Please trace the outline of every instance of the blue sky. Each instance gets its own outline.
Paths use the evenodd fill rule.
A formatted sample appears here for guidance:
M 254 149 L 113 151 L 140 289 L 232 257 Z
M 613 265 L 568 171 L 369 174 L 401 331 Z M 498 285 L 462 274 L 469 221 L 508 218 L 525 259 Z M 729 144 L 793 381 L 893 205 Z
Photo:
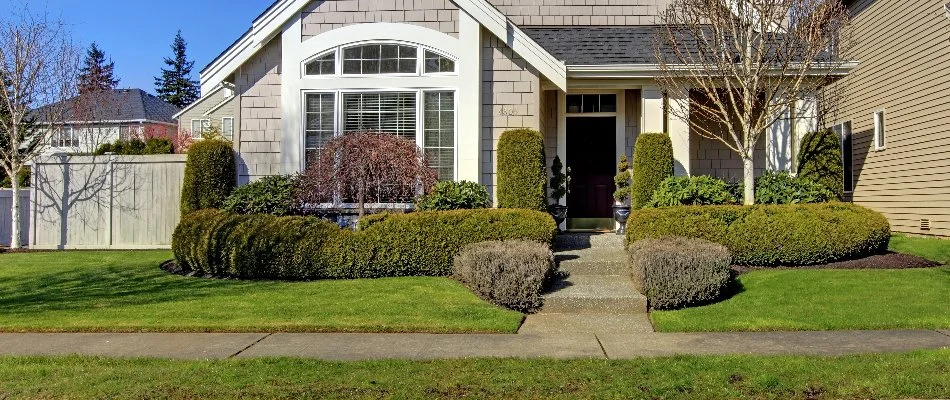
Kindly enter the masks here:
M 164 66 L 162 59 L 171 56 L 170 46 L 177 30 L 181 29 L 183 35 L 188 44 L 188 57 L 195 61 L 194 78 L 198 80 L 198 72 L 245 31 L 254 19 L 269 6 L 272 0 L 169 0 L 156 1 L 136 0 L 27 0 L 30 8 L 40 12 L 44 7 L 50 16 L 64 21 L 71 29 L 75 39 L 86 47 L 94 41 L 115 63 L 116 76 L 121 79 L 119 86 L 123 88 L 137 87 L 154 94 L 154 78 Z

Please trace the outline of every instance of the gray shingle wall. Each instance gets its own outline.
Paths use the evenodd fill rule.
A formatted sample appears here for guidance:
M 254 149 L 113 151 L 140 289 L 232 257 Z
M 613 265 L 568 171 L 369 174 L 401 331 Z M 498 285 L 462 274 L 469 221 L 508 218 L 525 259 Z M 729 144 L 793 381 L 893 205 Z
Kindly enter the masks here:
M 489 32 L 483 29 L 481 56 L 482 60 L 482 164 L 482 184 L 488 186 L 490 193 L 494 193 L 496 165 L 495 160 L 495 153 L 501 133 L 508 129 L 519 128 L 540 129 L 540 73 L 515 53 L 502 41 Z
M 640 132 L 641 106 L 641 95 L 640 90 L 629 89 L 625 91 L 625 109 L 626 121 L 625 125 L 626 143 L 625 154 L 632 159 L 633 152 L 636 140 Z
M 668 5 L 670 0 L 488 0 L 498 9 L 516 24 L 522 26 L 592 25 L 599 26 L 614 25 L 649 25 L 655 23 L 655 16 Z
M 353 24 L 379 22 L 408 23 L 425 27 L 458 37 L 458 8 L 449 0 L 322 0 L 309 3 L 302 12 L 302 34 L 304 40 L 330 30 Z
M 730 149 L 719 140 L 707 138 L 693 132 L 690 136 L 690 174 L 694 176 L 699 175 L 709 175 L 730 182 L 741 182 L 743 178 L 743 164 L 738 154 Z M 759 176 L 765 172 L 766 162 L 766 147 L 764 134 L 755 147 L 754 156 L 755 175 Z
M 239 68 L 236 77 L 236 87 L 240 98 L 240 124 L 241 134 L 239 146 L 240 153 L 239 168 L 239 181 L 244 182 L 252 181 L 261 177 L 280 173 L 281 102 L 281 80 L 280 76 L 281 52 L 281 37 L 277 36 L 247 62 Z

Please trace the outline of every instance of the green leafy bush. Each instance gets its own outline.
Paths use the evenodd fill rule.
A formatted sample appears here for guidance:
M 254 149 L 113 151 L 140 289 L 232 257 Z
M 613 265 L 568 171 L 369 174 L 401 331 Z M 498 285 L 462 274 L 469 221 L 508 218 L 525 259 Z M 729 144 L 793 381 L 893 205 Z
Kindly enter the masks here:
M 627 227 L 627 244 L 643 239 L 680 236 L 702 239 L 722 244 L 729 249 L 736 264 L 755 266 L 790 266 L 819 264 L 862 257 L 886 251 L 890 235 L 890 229 L 887 219 L 875 211 L 852 204 L 838 203 L 817 204 L 734 206 L 687 206 L 638 210 L 631 213 Z
M 185 215 L 192 211 L 209 208 L 219 208 L 234 189 L 236 185 L 235 157 L 230 142 L 219 140 L 203 140 L 191 145 L 188 152 L 183 182 L 181 198 L 181 214 Z
M 837 197 L 823 185 L 806 178 L 793 176 L 787 172 L 768 172 L 755 179 L 756 188 L 755 192 L 756 204 L 800 204 L 829 202 Z
M 651 201 L 656 190 L 664 180 L 673 175 L 674 162 L 673 157 L 672 143 L 668 135 L 661 133 L 643 133 L 638 136 L 635 147 L 633 159 L 633 168 L 631 188 L 631 209 L 638 209 L 647 206 Z
M 29 166 L 25 166 L 17 173 L 18 187 L 21 188 L 26 188 L 30 187 L 31 181 L 31 170 Z M 0 168 L 0 188 L 11 188 L 13 183 L 3 168 Z
M 297 187 L 297 181 L 294 176 L 284 175 L 265 177 L 235 189 L 231 195 L 226 198 L 222 205 L 222 209 L 229 212 L 240 214 L 269 214 L 281 216 L 289 214 L 293 209 L 296 201 Z
M 180 266 L 197 273 L 253 279 L 274 279 L 297 280 L 371 278 L 398 276 L 448 276 L 452 270 L 454 256 L 466 245 L 485 241 L 518 239 L 550 244 L 556 231 L 553 219 L 547 213 L 525 210 L 480 209 L 476 210 L 433 211 L 404 214 L 378 214 L 361 219 L 359 231 L 344 230 L 332 223 L 312 217 L 281 217 L 263 214 L 243 215 L 217 210 L 200 210 L 184 216 L 175 231 L 172 242 L 173 251 Z
M 417 211 L 427 211 L 487 208 L 491 206 L 489 195 L 487 189 L 482 185 L 475 182 L 467 181 L 456 182 L 454 181 L 441 181 L 434 186 L 430 193 L 417 198 L 415 203 Z
M 546 185 L 547 175 L 546 170 L 543 138 L 540 132 L 529 129 L 514 129 L 503 132 L 499 140 L 497 152 L 497 199 L 499 208 L 525 209 L 542 211 L 546 210 Z
M 144 154 L 147 155 L 170 154 L 174 153 L 173 143 L 170 139 L 162 137 L 149 138 L 149 139 L 145 141 Z
M 94 152 L 95 155 L 102 155 L 109 153 L 120 155 L 147 155 L 174 154 L 172 140 L 162 137 L 153 137 L 145 141 L 135 138 L 129 140 L 119 139 L 112 143 L 102 143 Z
M 822 185 L 832 192 L 838 200 L 843 199 L 843 183 L 844 171 L 842 161 L 841 144 L 839 135 L 830 129 L 816 132 L 810 132 L 802 138 L 798 160 L 798 176 L 809 179 Z
M 554 275 L 555 267 L 553 253 L 548 245 L 538 242 L 517 240 L 491 241 L 472 244 L 463 247 L 454 260 L 453 277 L 459 281 L 480 297 L 496 305 L 522 312 L 533 312 L 539 310 L 543 303 L 542 290 Z
M 654 193 L 647 207 L 666 207 L 684 205 L 715 205 L 732 204 L 737 201 L 729 189 L 728 184 L 721 180 L 713 177 L 703 175 L 690 177 L 669 177 L 662 182 Z
M 647 298 L 652 309 L 674 309 L 692 305 L 708 303 L 720 298 L 732 280 L 733 274 L 730 268 L 731 256 L 724 246 L 704 240 L 680 237 L 658 239 L 647 239 L 634 242 L 628 249 L 634 284 Z

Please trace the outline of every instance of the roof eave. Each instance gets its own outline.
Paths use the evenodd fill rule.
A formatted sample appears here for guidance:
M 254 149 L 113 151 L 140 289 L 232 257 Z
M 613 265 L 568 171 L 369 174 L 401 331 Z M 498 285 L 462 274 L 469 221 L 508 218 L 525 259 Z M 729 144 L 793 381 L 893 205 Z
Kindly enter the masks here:
M 575 79 L 617 79 L 656 78 L 666 75 L 665 70 L 680 71 L 685 76 L 688 71 L 699 69 L 689 65 L 678 65 L 662 67 L 658 64 L 603 64 L 599 65 L 567 65 L 567 77 Z M 809 69 L 808 76 L 821 77 L 844 77 L 859 65 L 855 60 L 842 63 L 818 63 Z

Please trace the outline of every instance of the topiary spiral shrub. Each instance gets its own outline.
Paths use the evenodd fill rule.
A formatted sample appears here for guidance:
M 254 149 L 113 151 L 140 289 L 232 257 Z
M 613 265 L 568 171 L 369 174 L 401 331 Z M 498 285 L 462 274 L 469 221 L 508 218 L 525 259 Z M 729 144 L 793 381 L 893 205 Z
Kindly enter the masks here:
M 539 242 L 516 240 L 508 241 L 491 241 L 472 244 L 463 247 L 454 260 L 453 277 L 467 287 L 478 296 L 494 304 L 520 312 L 532 312 L 540 309 L 543 303 L 542 291 L 555 272 L 554 256 L 549 246 Z
M 196 210 L 220 207 L 235 188 L 236 182 L 235 156 L 230 142 L 219 140 L 202 140 L 190 146 L 187 157 L 182 188 L 180 209 L 182 216 Z
M 647 239 L 634 242 L 628 249 L 634 284 L 637 289 L 647 297 L 650 307 L 654 309 L 673 309 L 692 305 L 708 303 L 720 298 L 732 280 L 733 274 L 730 268 L 731 258 L 729 251 L 723 246 L 706 240 L 678 237 L 658 239 Z
M 540 132 L 529 129 L 514 129 L 503 132 L 499 140 L 497 151 L 497 200 L 499 208 L 524 209 L 543 211 L 547 209 L 546 198 L 546 183 L 547 177 L 543 138 Z
M 445 276 L 451 273 L 455 254 L 466 245 L 485 241 L 518 239 L 550 244 L 557 230 L 550 215 L 538 211 L 482 209 L 475 210 L 435 211 L 404 214 L 381 214 L 362 218 L 359 231 L 344 230 L 332 223 L 312 217 L 281 217 L 263 214 L 243 215 L 217 210 L 202 210 L 184 216 L 174 232 L 172 245 L 176 260 L 183 269 L 205 274 L 252 279 L 273 279 L 296 280 L 368 278 L 398 276 Z
M 802 138 L 798 160 L 798 176 L 809 179 L 822 185 L 834 194 L 835 198 L 839 200 L 843 199 L 843 185 L 844 169 L 842 163 L 842 158 L 840 136 L 831 129 L 808 133 Z
M 638 209 L 647 206 L 653 198 L 653 194 L 664 180 L 673 175 L 674 162 L 673 157 L 672 143 L 668 135 L 661 133 L 644 133 L 639 135 L 636 141 L 633 158 L 631 190 L 631 209 Z
M 867 208 L 845 203 L 824 203 L 820 204 L 735 206 L 685 206 L 637 210 L 631 213 L 627 227 L 627 244 L 643 239 L 681 236 L 703 239 L 724 245 L 729 249 L 736 264 L 754 266 L 791 266 L 820 264 L 877 254 L 886 250 L 890 235 L 889 223 L 883 215 Z
M 417 198 L 415 202 L 417 211 L 427 211 L 487 208 L 491 206 L 489 195 L 487 189 L 482 185 L 475 182 L 467 181 L 456 182 L 454 181 L 441 181 L 434 186 L 430 193 Z

